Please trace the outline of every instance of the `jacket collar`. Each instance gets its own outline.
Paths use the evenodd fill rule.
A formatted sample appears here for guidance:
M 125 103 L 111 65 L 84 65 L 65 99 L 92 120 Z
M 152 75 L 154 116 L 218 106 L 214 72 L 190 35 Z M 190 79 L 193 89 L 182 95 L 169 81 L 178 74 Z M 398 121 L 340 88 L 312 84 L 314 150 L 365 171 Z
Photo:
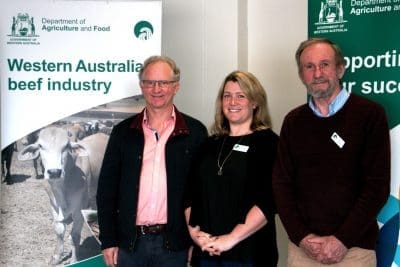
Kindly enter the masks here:
M 176 118 L 175 125 L 174 129 L 169 138 L 179 135 L 186 135 L 190 134 L 190 131 L 186 124 L 183 114 L 179 112 L 175 105 L 174 106 L 175 114 Z M 138 115 L 134 117 L 131 123 L 130 128 L 133 128 L 138 130 L 143 131 L 142 127 L 142 123 L 144 118 L 144 113 L 146 109 L 144 108 Z

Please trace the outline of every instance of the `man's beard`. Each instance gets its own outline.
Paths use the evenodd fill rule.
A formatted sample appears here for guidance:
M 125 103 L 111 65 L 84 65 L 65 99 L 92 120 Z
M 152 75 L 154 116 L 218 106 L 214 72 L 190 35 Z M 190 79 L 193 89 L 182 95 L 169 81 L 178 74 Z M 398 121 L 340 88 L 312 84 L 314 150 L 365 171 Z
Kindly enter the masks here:
M 330 98 L 335 90 L 334 86 L 329 82 L 328 83 L 328 87 L 325 89 L 318 89 L 312 88 L 312 85 L 306 85 L 307 91 L 308 94 L 314 98 L 318 99 L 329 98 Z

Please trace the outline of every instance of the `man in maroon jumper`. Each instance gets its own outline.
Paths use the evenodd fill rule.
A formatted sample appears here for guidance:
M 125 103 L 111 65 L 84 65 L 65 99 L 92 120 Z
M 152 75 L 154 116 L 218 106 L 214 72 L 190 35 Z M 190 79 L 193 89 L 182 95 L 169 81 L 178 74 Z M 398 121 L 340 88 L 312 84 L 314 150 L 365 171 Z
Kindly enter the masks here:
M 378 234 L 378 228 L 376 217 L 388 198 L 390 185 L 390 146 L 389 131 L 384 109 L 376 103 L 346 91 L 342 87 L 341 80 L 345 71 L 345 60 L 338 46 L 326 39 L 314 38 L 301 43 L 296 53 L 299 76 L 305 86 L 310 97 L 308 103 L 300 106 L 288 113 L 282 125 L 278 155 L 273 177 L 273 186 L 278 212 L 290 239 L 288 251 L 288 266 L 329 266 L 375 267 L 376 263 L 375 247 Z

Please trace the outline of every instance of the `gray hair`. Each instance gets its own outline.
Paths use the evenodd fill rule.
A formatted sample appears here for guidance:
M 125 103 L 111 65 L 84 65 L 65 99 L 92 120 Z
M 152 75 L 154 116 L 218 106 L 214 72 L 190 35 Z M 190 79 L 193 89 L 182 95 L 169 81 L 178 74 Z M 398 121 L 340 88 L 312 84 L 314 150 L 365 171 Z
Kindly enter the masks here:
M 151 56 L 144 61 L 143 66 L 140 70 L 138 74 L 139 78 L 139 80 L 142 80 L 142 77 L 145 70 L 148 66 L 154 63 L 159 62 L 164 62 L 168 64 L 171 68 L 173 72 L 173 77 L 171 78 L 175 81 L 179 81 L 180 79 L 180 70 L 175 61 L 170 58 L 166 56 L 165 56 L 153 55 L 155 56 Z

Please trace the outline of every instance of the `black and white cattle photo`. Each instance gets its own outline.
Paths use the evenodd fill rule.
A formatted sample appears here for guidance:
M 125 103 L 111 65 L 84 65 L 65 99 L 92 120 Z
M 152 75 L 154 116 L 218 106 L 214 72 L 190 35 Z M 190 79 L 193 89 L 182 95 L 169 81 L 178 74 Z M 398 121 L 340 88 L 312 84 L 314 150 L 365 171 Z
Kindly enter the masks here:
M 0 188 L 0 266 L 61 266 L 86 259 L 101 253 L 96 226 L 96 207 L 95 198 L 97 187 L 97 181 L 108 138 L 113 126 L 123 119 L 141 111 L 145 105 L 142 97 L 135 97 L 116 103 L 104 105 L 74 115 L 41 128 L 18 140 L 13 144 L 10 150 L 5 151 L 10 164 L 2 160 L 2 182 Z

